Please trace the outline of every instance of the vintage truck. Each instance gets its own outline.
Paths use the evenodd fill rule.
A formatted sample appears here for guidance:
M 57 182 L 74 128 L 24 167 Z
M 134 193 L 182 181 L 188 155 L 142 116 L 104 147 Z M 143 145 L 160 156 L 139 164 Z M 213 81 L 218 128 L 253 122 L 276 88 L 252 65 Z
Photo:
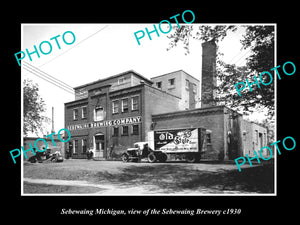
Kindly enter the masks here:
M 147 158 L 150 163 L 153 163 L 157 161 L 164 162 L 168 159 L 178 160 L 184 160 L 191 163 L 200 161 L 201 155 L 205 150 L 206 134 L 206 129 L 202 128 L 179 128 L 177 129 L 171 129 L 150 131 L 148 134 L 148 142 L 141 142 L 135 143 L 134 148 L 130 148 L 122 155 L 122 159 L 124 162 L 131 161 L 139 161 L 143 158 Z
M 135 147 L 129 148 L 122 154 L 122 161 L 125 162 L 130 162 L 128 161 L 136 162 L 141 161 L 142 158 L 147 158 L 150 153 L 154 151 L 148 147 L 148 142 L 136 142 L 135 144 L 134 142 L 134 146 Z

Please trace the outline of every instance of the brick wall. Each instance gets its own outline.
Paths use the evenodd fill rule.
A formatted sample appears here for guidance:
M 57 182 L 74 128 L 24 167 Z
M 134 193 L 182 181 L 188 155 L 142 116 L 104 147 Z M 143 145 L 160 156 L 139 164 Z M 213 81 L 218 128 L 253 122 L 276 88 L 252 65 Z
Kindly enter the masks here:
M 206 150 L 202 157 L 204 159 L 224 160 L 224 120 L 223 107 L 212 107 L 214 108 L 199 109 L 184 111 L 180 111 L 172 113 L 167 114 L 163 114 L 153 115 L 152 119 L 155 124 L 154 130 L 170 129 L 175 128 L 193 128 L 202 127 L 206 129 L 210 133 L 211 137 L 211 143 L 206 143 Z
M 155 83 L 152 85 L 156 87 L 156 82 L 162 82 L 162 86 L 161 89 L 174 95 L 181 98 L 182 93 L 181 91 L 182 87 L 184 88 L 182 81 L 182 75 L 181 77 L 182 71 L 178 70 L 180 71 L 176 71 L 162 75 L 155 77 L 151 78 L 151 81 Z M 175 83 L 173 87 L 170 87 L 169 84 L 169 79 L 175 79 Z
M 103 87 L 101 92 L 94 92 L 92 88 L 89 92 L 88 98 L 75 101 L 65 104 L 65 125 L 66 129 L 70 125 L 90 123 L 94 122 L 94 113 L 95 107 L 99 106 L 103 107 L 104 112 L 104 116 L 103 120 L 112 120 L 130 117 L 142 116 L 143 106 L 142 99 L 142 90 L 144 85 L 142 84 L 136 86 L 120 90 L 109 92 L 109 86 Z M 132 126 L 128 124 L 129 131 L 128 135 L 122 135 L 122 126 L 118 126 L 119 130 L 117 136 L 113 137 L 113 126 L 101 127 L 93 127 L 85 129 L 76 129 L 70 131 L 72 136 L 71 143 L 74 140 L 78 140 L 78 151 L 71 155 L 74 158 L 85 158 L 87 154 L 83 153 L 82 140 L 86 139 L 87 143 L 86 148 L 95 150 L 94 136 L 98 134 L 104 135 L 104 145 L 103 158 L 109 158 L 112 156 L 111 151 L 112 150 L 114 156 L 118 156 L 124 152 L 128 147 L 132 147 L 134 142 L 143 141 L 142 136 L 143 132 L 141 127 L 142 125 L 140 122 L 139 127 L 139 131 L 137 135 L 132 132 Z M 128 111 L 123 113 L 122 109 L 122 99 L 128 99 Z M 117 113 L 112 113 L 112 101 L 117 101 L 119 105 L 119 109 Z M 131 105 L 133 97 L 138 97 L 138 109 L 132 109 Z M 87 118 L 81 118 L 81 108 L 87 106 Z M 79 115 L 77 120 L 73 120 L 73 109 L 79 109 Z M 65 147 L 69 149 L 69 143 L 67 143 Z
M 201 107 L 207 107 L 215 105 L 213 101 L 214 97 L 214 87 L 216 84 L 216 45 L 213 40 L 202 44 L 203 51 L 202 56 L 202 70 L 201 99 Z
M 112 109 L 112 101 L 119 101 L 119 112 L 112 114 L 110 119 L 118 119 L 122 118 L 140 116 L 143 118 L 143 101 L 142 90 L 144 85 L 139 85 L 126 90 L 120 90 L 110 95 L 110 102 L 109 100 L 110 109 Z M 119 136 L 113 136 L 113 127 L 109 127 L 109 132 L 107 137 L 108 141 L 108 148 L 113 147 L 113 152 L 110 156 L 114 158 L 120 158 L 121 154 L 127 150 L 127 148 L 132 147 L 135 142 L 143 141 L 143 136 L 142 123 L 139 123 L 139 134 L 132 134 L 131 129 L 131 125 L 129 125 L 129 134 L 125 136 L 121 134 L 122 126 L 119 126 Z M 121 112 L 121 100 L 125 98 L 129 99 L 129 107 L 128 112 Z M 138 97 L 138 110 L 131 110 L 131 99 L 134 97 Z
M 144 125 L 145 139 L 147 142 L 147 134 L 151 129 L 152 119 L 152 115 L 154 114 L 171 112 L 178 111 L 178 103 L 180 99 L 178 97 L 171 95 L 156 88 L 149 86 L 145 85 L 145 89 L 144 108 Z
M 157 82 L 161 82 L 162 88 L 161 86 L 161 90 L 165 91 L 174 95 L 180 98 L 179 103 L 178 102 L 180 111 L 181 110 L 190 109 L 194 109 L 196 106 L 196 101 L 198 101 L 199 97 L 199 81 L 195 78 L 182 70 L 178 70 L 180 71 L 176 71 L 155 77 L 151 78 L 151 82 L 152 80 L 154 82 L 153 86 L 157 88 Z M 173 87 L 169 87 L 169 79 L 175 79 L 175 83 Z M 196 93 L 193 92 L 193 84 L 197 85 L 196 92 Z M 189 87 L 187 90 L 185 81 L 188 80 L 189 82 Z
M 244 120 L 242 121 L 242 125 L 243 145 L 243 153 L 244 157 L 248 153 L 249 157 L 253 157 L 255 156 L 254 151 L 258 153 L 260 149 L 264 146 L 267 146 L 267 128 L 253 122 L 252 122 Z M 267 158 L 269 156 L 269 152 L 266 150 L 262 150 L 262 155 Z

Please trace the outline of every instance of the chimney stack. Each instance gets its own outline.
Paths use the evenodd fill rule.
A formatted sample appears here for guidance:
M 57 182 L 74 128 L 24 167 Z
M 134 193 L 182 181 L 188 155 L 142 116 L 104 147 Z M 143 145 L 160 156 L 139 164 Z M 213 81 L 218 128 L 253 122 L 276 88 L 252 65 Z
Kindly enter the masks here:
M 216 85 L 216 50 L 217 50 L 215 42 L 213 38 L 212 40 L 204 43 L 202 43 L 202 74 L 201 95 L 201 108 L 214 106 L 215 104 L 214 99 L 216 95 L 214 88 Z

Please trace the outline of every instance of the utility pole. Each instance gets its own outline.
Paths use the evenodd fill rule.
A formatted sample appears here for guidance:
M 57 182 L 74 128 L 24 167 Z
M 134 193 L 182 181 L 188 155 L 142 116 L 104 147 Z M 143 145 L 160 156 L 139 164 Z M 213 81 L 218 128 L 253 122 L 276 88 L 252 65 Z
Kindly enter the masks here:
M 52 126 L 51 133 L 55 133 L 54 128 L 54 107 L 52 107 Z

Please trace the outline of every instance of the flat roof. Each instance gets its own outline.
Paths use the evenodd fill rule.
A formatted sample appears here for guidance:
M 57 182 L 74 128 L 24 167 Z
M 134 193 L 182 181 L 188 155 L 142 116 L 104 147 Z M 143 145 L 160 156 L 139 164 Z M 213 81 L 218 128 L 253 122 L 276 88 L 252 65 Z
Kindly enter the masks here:
M 199 82 L 200 82 L 198 79 L 188 73 L 183 70 L 179 70 L 175 71 L 164 74 L 152 77 L 149 79 L 153 79 L 164 76 L 177 72 L 181 71 L 185 73 L 186 74 Z
M 133 70 L 130 70 L 114 75 L 101 79 L 85 84 L 75 87 L 73 88 L 76 89 L 77 89 L 91 85 L 101 82 L 111 79 L 126 75 L 127 74 L 132 73 L 137 76 L 151 84 L 153 84 L 153 82 L 147 78 L 145 77 Z
M 186 110 L 180 110 L 172 112 L 156 114 L 152 114 L 152 118 L 163 117 L 173 116 L 186 115 L 190 113 L 200 113 L 207 112 L 218 111 L 222 111 L 225 107 L 228 110 L 234 111 L 236 113 L 242 116 L 243 115 L 234 110 L 224 105 L 219 105 L 217 106 L 213 106 L 201 108 L 198 108 Z

